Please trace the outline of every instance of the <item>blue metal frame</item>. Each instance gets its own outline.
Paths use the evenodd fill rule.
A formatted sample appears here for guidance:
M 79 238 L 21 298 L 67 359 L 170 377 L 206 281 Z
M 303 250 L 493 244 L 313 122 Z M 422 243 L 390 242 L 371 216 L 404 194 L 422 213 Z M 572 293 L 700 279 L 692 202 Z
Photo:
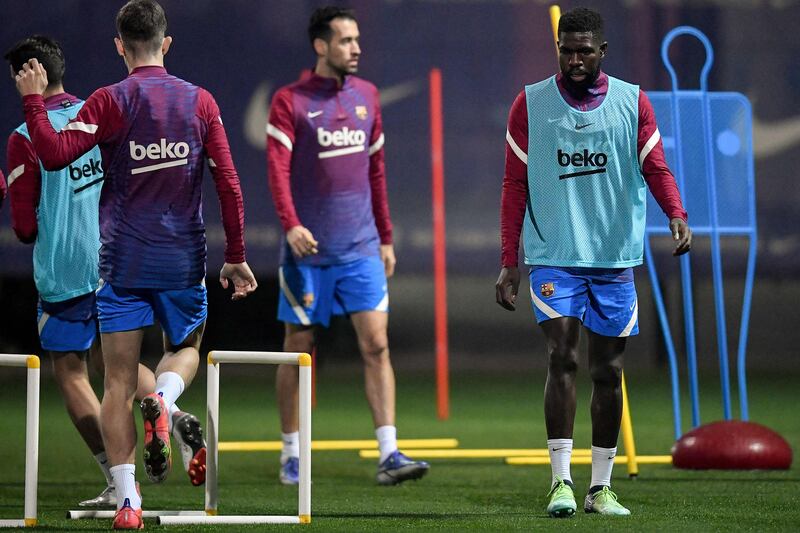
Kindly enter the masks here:
M 712 45 L 703 33 L 692 27 L 682 26 L 674 29 L 667 34 L 662 43 L 661 56 L 672 82 L 671 107 L 676 158 L 674 168 L 677 184 L 680 190 L 685 191 L 684 172 L 678 99 L 682 96 L 692 96 L 701 100 L 703 135 L 708 141 L 705 146 L 705 162 L 707 169 L 707 182 L 709 225 L 692 227 L 694 235 L 709 235 L 711 240 L 712 265 L 720 372 L 725 420 L 731 418 L 727 335 L 724 300 L 720 235 L 749 236 L 749 250 L 739 337 L 737 366 L 741 420 L 749 419 L 746 385 L 745 359 L 757 243 L 755 212 L 755 195 L 753 161 L 750 156 L 746 173 L 746 189 L 749 196 L 749 223 L 745 226 L 720 226 L 717 199 L 717 187 L 711 117 L 710 100 L 716 95 L 707 91 L 707 80 L 714 58 Z M 656 226 L 647 225 L 644 249 L 660 324 L 664 334 L 671 376 L 675 439 L 681 438 L 682 431 L 677 357 L 650 244 L 650 234 L 668 234 L 669 230 L 662 225 Z M 691 263 L 688 254 L 680 258 L 688 372 L 693 427 L 700 425 L 699 395 L 692 289 Z M 683 35 L 695 36 L 703 45 L 706 52 L 706 60 L 700 72 L 700 91 L 680 91 L 677 76 L 668 56 L 669 47 L 675 38 Z M 752 131 L 752 114 L 749 102 L 743 96 L 727 93 L 723 96 L 740 99 L 746 110 L 746 131 Z

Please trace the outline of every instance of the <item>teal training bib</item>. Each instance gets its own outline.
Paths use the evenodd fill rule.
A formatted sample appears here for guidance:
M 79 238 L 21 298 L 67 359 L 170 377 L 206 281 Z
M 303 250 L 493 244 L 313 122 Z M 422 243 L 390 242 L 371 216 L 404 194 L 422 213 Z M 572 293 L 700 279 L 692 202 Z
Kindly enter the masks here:
M 554 77 L 525 87 L 529 124 L 528 173 L 529 193 L 523 235 L 525 263 L 532 265 L 619 268 L 642 264 L 646 200 L 646 185 L 642 176 L 637 154 L 639 87 L 609 76 L 608 92 L 600 106 L 592 111 L 580 111 L 569 106 L 560 94 Z
M 97 288 L 99 279 L 98 268 L 100 242 L 99 233 L 99 198 L 104 177 L 99 149 L 95 147 L 62 170 L 49 172 L 43 168 L 40 161 L 41 192 L 37 215 L 38 231 L 33 253 L 34 277 L 36 286 L 41 298 L 49 302 L 59 302 L 91 292 Z M 48 118 L 56 131 L 60 131 L 68 121 L 75 117 L 82 106 L 83 102 L 63 109 L 48 111 Z M 15 130 L 30 140 L 26 123 Z

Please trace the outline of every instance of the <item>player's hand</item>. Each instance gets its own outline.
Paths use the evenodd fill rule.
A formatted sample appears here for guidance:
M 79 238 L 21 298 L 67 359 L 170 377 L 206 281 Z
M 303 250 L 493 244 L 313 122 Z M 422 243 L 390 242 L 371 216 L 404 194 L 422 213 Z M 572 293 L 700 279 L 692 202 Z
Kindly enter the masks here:
M 301 258 L 318 253 L 318 243 L 314 238 L 311 232 L 305 227 L 301 225 L 293 226 L 287 233 L 286 238 L 288 243 L 293 253 L 296 257 Z
M 33 94 L 41 94 L 46 90 L 48 83 L 47 75 L 46 71 L 36 58 L 33 58 L 24 64 L 22 68 L 15 77 L 16 85 L 17 89 L 22 97 Z
M 394 273 L 396 263 L 396 259 L 393 246 L 392 244 L 381 244 L 380 247 L 380 256 L 385 268 L 385 274 L 387 278 L 391 278 Z
M 496 299 L 497 303 L 507 310 L 514 311 L 520 280 L 519 268 L 515 267 L 503 267 L 496 283 Z
M 233 264 L 225 263 L 220 272 L 219 281 L 223 288 L 227 289 L 229 285 L 229 281 L 233 283 L 233 287 L 234 291 L 231 298 L 234 301 L 243 299 L 256 290 L 258 284 L 247 262 Z
M 691 247 L 692 233 L 687 223 L 682 218 L 675 218 L 670 221 L 669 225 L 673 238 L 676 243 L 676 246 L 673 252 L 673 256 L 679 256 L 690 251 Z

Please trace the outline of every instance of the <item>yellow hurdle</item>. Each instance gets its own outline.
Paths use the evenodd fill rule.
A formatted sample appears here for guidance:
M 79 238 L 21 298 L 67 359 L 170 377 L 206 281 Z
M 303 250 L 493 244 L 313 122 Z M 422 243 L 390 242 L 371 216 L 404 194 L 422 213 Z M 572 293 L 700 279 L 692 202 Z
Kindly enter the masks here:
M 220 442 L 218 448 L 219 452 L 248 452 L 271 451 L 280 451 L 282 447 L 282 441 L 230 441 L 228 442 Z M 364 440 L 315 440 L 310 443 L 312 451 L 355 450 L 378 447 L 377 441 L 372 439 Z M 398 439 L 398 447 L 404 449 L 410 449 L 426 447 L 437 448 L 456 448 L 459 444 L 457 439 L 451 438 L 441 438 L 439 439 Z

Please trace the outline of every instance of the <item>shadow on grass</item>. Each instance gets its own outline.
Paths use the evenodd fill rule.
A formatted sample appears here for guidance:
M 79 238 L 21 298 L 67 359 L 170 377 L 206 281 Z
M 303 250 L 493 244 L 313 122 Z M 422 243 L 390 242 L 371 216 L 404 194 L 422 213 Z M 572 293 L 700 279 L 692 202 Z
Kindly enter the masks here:
M 772 477 L 754 478 L 728 477 L 703 477 L 701 478 L 649 478 L 641 481 L 648 483 L 690 483 L 707 482 L 711 483 L 716 482 L 729 482 L 734 481 L 743 483 L 754 482 L 765 482 L 774 483 L 795 484 L 800 482 L 800 478 L 776 478 Z
M 495 512 L 465 513 L 450 513 L 446 512 L 438 513 L 371 513 L 314 513 L 313 517 L 318 519 L 321 518 L 346 519 L 350 518 L 367 519 L 427 519 L 431 520 L 456 519 L 469 519 L 479 517 L 497 517 L 499 513 Z M 551 518 L 546 514 L 542 514 L 537 516 L 533 516 L 527 512 L 506 512 L 500 513 L 504 516 L 517 516 L 531 518 Z

